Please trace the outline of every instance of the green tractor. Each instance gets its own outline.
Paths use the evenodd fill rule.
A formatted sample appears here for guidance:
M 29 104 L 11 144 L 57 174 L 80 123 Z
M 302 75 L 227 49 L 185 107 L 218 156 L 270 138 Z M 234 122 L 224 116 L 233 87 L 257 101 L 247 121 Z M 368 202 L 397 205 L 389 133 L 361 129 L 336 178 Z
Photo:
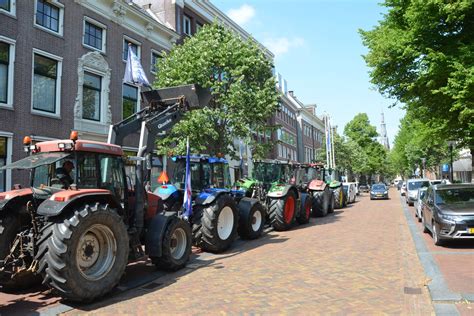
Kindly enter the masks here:
M 278 231 L 284 231 L 289 229 L 295 221 L 299 224 L 305 224 L 309 222 L 311 211 L 311 198 L 307 193 L 300 190 L 297 184 L 294 165 L 287 163 L 274 160 L 262 160 L 254 162 L 253 177 L 242 179 L 237 181 L 237 185 L 240 189 L 245 191 L 245 197 L 259 199 L 266 208 L 267 218 L 267 223 Z

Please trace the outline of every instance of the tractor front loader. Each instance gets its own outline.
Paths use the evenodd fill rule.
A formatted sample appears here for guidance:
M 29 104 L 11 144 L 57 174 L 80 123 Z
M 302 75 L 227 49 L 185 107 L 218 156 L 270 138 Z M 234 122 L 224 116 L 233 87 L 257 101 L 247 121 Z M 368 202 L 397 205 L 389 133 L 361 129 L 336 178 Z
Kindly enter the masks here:
M 144 108 L 118 124 L 111 126 L 107 143 L 82 140 L 72 131 L 70 139 L 50 141 L 32 144 L 28 136 L 24 138 L 24 145 L 30 156 L 2 168 L 5 169 L 30 169 L 30 188 L 0 193 L 0 281 L 1 289 L 25 287 L 34 279 L 39 278 L 63 297 L 75 301 L 91 301 L 107 293 L 118 284 L 128 263 L 148 255 L 157 267 L 172 270 L 183 268 L 189 258 L 191 250 L 191 232 L 188 223 L 171 212 L 157 214 L 157 197 L 144 189 L 147 162 L 155 146 L 155 139 L 165 134 L 180 118 L 184 112 L 207 105 L 210 98 L 210 93 L 194 85 L 189 85 L 143 92 Z M 137 162 L 135 185 L 126 176 L 124 163 L 125 157 L 121 147 L 124 137 L 140 130 L 140 141 Z M 68 178 L 63 175 L 67 166 L 74 166 Z

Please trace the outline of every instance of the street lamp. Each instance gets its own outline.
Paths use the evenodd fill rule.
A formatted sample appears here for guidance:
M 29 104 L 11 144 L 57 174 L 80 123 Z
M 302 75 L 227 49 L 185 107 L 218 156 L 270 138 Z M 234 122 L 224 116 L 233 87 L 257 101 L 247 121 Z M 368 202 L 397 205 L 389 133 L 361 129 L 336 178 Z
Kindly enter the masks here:
M 450 150 L 450 182 L 453 183 L 453 146 L 455 145 L 455 141 L 451 141 L 451 140 L 447 142 Z

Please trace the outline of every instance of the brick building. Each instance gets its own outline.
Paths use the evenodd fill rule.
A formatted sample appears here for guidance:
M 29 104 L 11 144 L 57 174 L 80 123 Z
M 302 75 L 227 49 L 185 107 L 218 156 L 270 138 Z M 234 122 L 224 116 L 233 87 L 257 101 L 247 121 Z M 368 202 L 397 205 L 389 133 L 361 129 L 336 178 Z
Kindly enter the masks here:
M 167 51 L 180 38 L 177 33 L 157 20 L 155 16 L 136 4 L 120 0 L 75 1 L 57 0 L 36 0 L 32 1 L 2 0 L 0 4 L 0 165 L 22 158 L 25 154 L 22 149 L 22 138 L 29 134 L 35 142 L 58 138 L 67 138 L 71 130 L 78 130 L 81 138 L 105 141 L 110 123 L 119 121 L 140 107 L 140 88 L 122 83 L 129 42 L 138 55 L 150 81 L 157 70 L 153 66 L 161 51 Z M 27 176 L 21 172 L 1 171 L 0 176 L 0 191 L 8 190 L 14 182 L 25 184 Z M 129 139 L 127 150 L 134 151 L 134 139 Z

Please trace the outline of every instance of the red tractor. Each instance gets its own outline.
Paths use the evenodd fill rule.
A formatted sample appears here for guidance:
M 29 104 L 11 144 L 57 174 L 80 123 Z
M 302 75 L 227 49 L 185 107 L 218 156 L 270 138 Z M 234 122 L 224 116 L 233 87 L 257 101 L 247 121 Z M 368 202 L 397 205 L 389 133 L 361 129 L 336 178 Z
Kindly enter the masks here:
M 108 143 L 104 143 L 77 139 L 77 133 L 72 132 L 70 139 L 43 142 L 33 145 L 27 136 L 24 141 L 25 149 L 32 154 L 2 169 L 30 169 L 30 188 L 0 193 L 0 283 L 2 289 L 27 287 L 35 277 L 43 279 L 43 283 L 56 290 L 61 296 L 76 301 L 90 301 L 107 293 L 118 284 L 128 263 L 147 255 L 157 267 L 174 271 L 185 266 L 191 253 L 191 232 L 189 224 L 174 213 L 157 213 L 158 196 L 145 191 L 146 174 L 156 138 L 165 134 L 180 118 L 183 112 L 206 105 L 210 98 L 210 93 L 194 85 L 190 85 L 150 91 L 141 93 L 146 106 L 140 111 L 116 125 L 111 126 Z M 141 130 L 134 185 L 125 172 L 123 151 L 121 147 L 124 137 Z

